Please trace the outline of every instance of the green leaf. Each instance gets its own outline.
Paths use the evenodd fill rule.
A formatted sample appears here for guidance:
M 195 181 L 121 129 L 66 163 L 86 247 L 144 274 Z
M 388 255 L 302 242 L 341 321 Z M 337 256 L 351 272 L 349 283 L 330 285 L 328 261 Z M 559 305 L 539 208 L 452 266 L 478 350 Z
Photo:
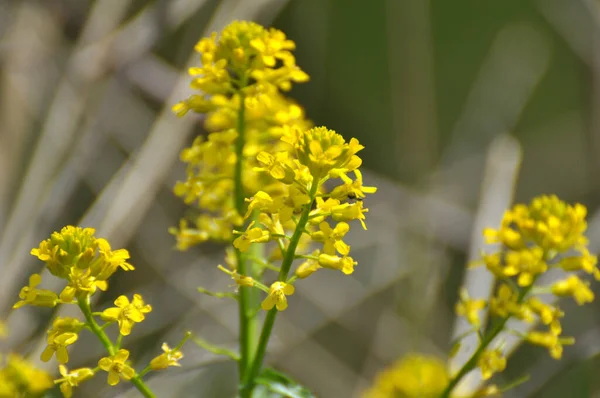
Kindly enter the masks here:
M 315 398 L 315 396 L 306 388 L 296 382 L 285 374 L 272 369 L 265 369 L 256 380 L 256 386 L 253 393 L 253 398 Z

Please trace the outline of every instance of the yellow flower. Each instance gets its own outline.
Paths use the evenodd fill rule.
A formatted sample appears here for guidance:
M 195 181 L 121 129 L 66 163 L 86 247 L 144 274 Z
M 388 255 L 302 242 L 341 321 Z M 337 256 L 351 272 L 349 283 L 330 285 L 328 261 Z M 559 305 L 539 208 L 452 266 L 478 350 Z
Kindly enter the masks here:
M 33 397 L 40 396 L 46 391 L 53 387 L 52 377 L 47 373 L 36 368 L 28 361 L 17 354 L 9 354 L 7 359 L 6 366 L 0 370 L 0 397 L 7 398 L 22 397 Z
M 343 172 L 353 171 L 360 166 L 360 160 L 355 154 L 364 148 L 357 140 L 353 138 L 350 143 L 346 143 L 343 137 L 335 132 L 324 127 L 316 127 L 300 133 L 295 136 L 286 136 L 282 137 L 282 141 L 292 144 L 297 154 L 299 162 L 307 167 L 315 180 L 318 181 L 330 172 L 334 171 L 336 177 Z
M 107 372 L 108 372 L 108 384 L 112 386 L 117 385 L 121 378 L 129 380 L 135 376 L 135 370 L 126 363 L 129 356 L 129 351 L 121 348 L 117 353 L 109 357 L 101 358 L 98 363 L 99 368 Z
M 52 328 L 48 332 L 49 335 L 57 335 L 65 333 L 74 333 L 78 334 L 85 326 L 86 324 L 82 322 L 75 318 L 69 317 L 57 317 L 53 322 Z
M 347 256 L 340 257 L 323 253 L 318 256 L 318 261 L 319 265 L 325 268 L 340 270 L 347 275 L 354 273 L 354 267 L 357 263 L 351 257 Z
M 555 359 L 561 359 L 563 350 L 563 345 L 571 345 L 575 342 L 574 338 L 570 337 L 560 337 L 556 334 L 552 332 L 547 332 L 531 331 L 527 336 L 527 341 L 533 344 L 548 348 L 550 355 Z
M 181 366 L 178 361 L 183 358 L 183 354 L 181 351 L 172 349 L 166 344 L 168 343 L 163 343 L 161 349 L 163 350 L 163 354 L 160 355 L 151 360 L 150 365 L 151 369 L 156 370 L 160 370 L 168 368 L 170 366 Z
M 261 306 L 262 309 L 267 311 L 275 307 L 280 311 L 284 310 L 288 307 L 286 296 L 292 295 L 295 291 L 294 286 L 279 281 L 273 283 L 270 288 L 268 296 L 262 301 Z
M 290 51 L 295 49 L 295 44 L 292 40 L 287 40 L 285 34 L 281 31 L 271 28 L 263 35 L 250 41 L 250 45 L 257 51 L 262 62 L 268 67 L 274 67 L 277 59 L 284 61 L 285 64 L 289 64 L 294 62 L 293 57 L 290 52 Z
M 541 321 L 546 325 L 550 325 L 551 331 L 557 335 L 561 333 L 562 329 L 559 321 L 565 314 L 557 307 L 543 303 L 542 301 L 535 297 L 530 297 L 526 302 L 526 304 L 534 313 L 538 315 Z
M 332 219 L 336 221 L 342 221 L 359 220 L 364 230 L 368 229 L 364 221 L 365 217 L 364 213 L 368 212 L 368 209 L 362 207 L 364 202 L 360 201 L 355 203 L 344 203 L 337 206 L 333 207 L 331 211 Z
M 539 247 L 533 247 L 533 248 L 516 251 L 508 251 L 505 255 L 505 259 L 504 276 L 513 276 L 518 275 L 517 283 L 521 286 L 530 286 L 538 275 L 547 271 L 548 267 L 544 260 L 544 251 Z
M 60 384 L 60 389 L 62 393 L 65 398 L 71 398 L 73 394 L 73 387 L 76 387 L 82 382 L 89 379 L 94 376 L 94 371 L 89 368 L 81 368 L 73 370 L 69 372 L 65 365 L 59 365 L 59 372 L 63 377 L 55 380 L 54 383 L 56 384 Z
M 54 275 L 63 278 L 67 278 L 69 271 L 72 267 L 86 268 L 94 258 L 97 247 L 96 239 L 94 236 L 95 230 L 92 228 L 83 228 L 71 226 L 66 226 L 59 232 L 54 232 L 49 239 L 41 242 L 39 248 L 35 248 L 30 251 L 32 255 L 45 262 L 50 272 Z
M 500 349 L 495 349 L 491 350 L 484 350 L 479 357 L 477 362 L 482 374 L 482 379 L 487 380 L 491 378 L 495 373 L 501 372 L 505 369 L 507 360 L 503 357 Z
M 227 269 L 221 265 L 218 265 L 218 269 L 222 271 L 231 276 L 231 277 L 235 282 L 238 286 L 242 286 L 251 287 L 255 285 L 255 282 L 253 278 L 248 276 L 242 275 L 241 275 L 236 271 L 231 271 Z
M 151 306 L 144 303 L 142 296 L 138 294 L 134 294 L 132 302 L 130 303 L 127 297 L 123 295 L 119 296 L 114 302 L 117 307 L 108 308 L 102 312 L 101 316 L 104 321 L 116 321 L 118 322 L 121 335 L 126 336 L 130 334 L 134 323 L 142 322 L 145 318 L 144 314 L 151 312 L 152 308 Z
M 353 171 L 357 179 L 353 181 L 345 174 L 341 174 L 340 177 L 344 182 L 344 184 L 336 187 L 330 192 L 330 197 L 336 199 L 340 200 L 349 199 L 361 199 L 365 198 L 365 193 L 371 194 L 377 191 L 377 187 L 367 187 L 362 185 L 363 183 L 362 173 L 357 169 Z
M 82 269 L 74 267 L 71 268 L 68 276 L 69 282 L 67 286 L 62 291 L 59 296 L 61 300 L 66 303 L 71 303 L 76 298 L 83 298 L 91 296 L 95 293 L 98 288 L 104 291 L 107 289 L 108 285 L 105 280 L 99 280 L 92 274 L 90 268 Z
M 319 264 L 318 260 L 312 259 L 308 259 L 308 260 L 300 264 L 296 270 L 295 274 L 298 278 L 303 279 L 309 276 L 316 271 L 322 267 Z M 317 251 L 313 253 L 313 256 L 318 256 L 319 252 Z
M 257 156 L 256 160 L 264 166 L 262 167 L 255 167 L 253 170 L 257 172 L 266 172 L 275 179 L 285 184 L 289 184 L 293 183 L 295 175 L 295 171 L 289 163 L 289 153 L 284 151 L 278 152 L 274 155 L 268 152 L 262 151 Z
M 469 323 L 476 329 L 480 328 L 481 324 L 479 316 L 479 311 L 486 307 L 486 301 L 482 299 L 471 299 L 468 294 L 467 290 L 463 288 L 460 293 L 460 301 L 456 305 L 455 309 L 456 313 L 460 316 L 464 316 Z
M 254 227 L 255 222 L 251 222 L 246 231 L 239 236 L 234 240 L 233 245 L 242 252 L 246 252 L 250 247 L 252 243 L 264 243 L 270 241 L 271 235 L 269 232 L 264 230 L 259 227 Z
M 526 306 L 519 304 L 517 294 L 508 284 L 501 284 L 497 290 L 496 294 L 490 299 L 489 304 L 490 312 L 500 317 L 515 316 L 520 319 L 529 322 L 533 321 L 533 317 L 530 309 Z
M 444 363 L 438 358 L 414 354 L 410 354 L 397 362 L 390 367 L 379 374 L 376 378 L 373 386 L 364 394 L 364 398 L 394 398 L 398 397 L 411 398 L 436 398 L 443 392 L 449 382 L 449 377 Z
M 29 286 L 23 287 L 19 294 L 21 300 L 13 305 L 13 308 L 19 308 L 25 305 L 30 305 L 54 308 L 58 302 L 58 296 L 53 291 L 35 288 L 41 283 L 42 279 L 39 274 L 32 274 L 29 279 Z
M 574 298 L 578 305 L 582 305 L 586 303 L 594 301 L 594 294 L 589 287 L 589 283 L 583 282 L 577 275 L 570 275 L 567 279 L 556 282 L 552 287 L 552 293 L 558 296 L 571 296 Z
M 558 264 L 563 270 L 568 271 L 577 271 L 582 270 L 589 274 L 594 276 L 596 280 L 600 280 L 600 271 L 597 267 L 597 256 L 590 254 L 586 247 L 581 250 L 581 255 L 564 257 L 560 260 Z
M 319 231 L 313 232 L 310 237 L 315 241 L 324 243 L 323 252 L 326 254 L 335 255 L 336 250 L 342 255 L 348 255 L 351 247 L 341 240 L 348 232 L 350 230 L 350 226 L 344 222 L 338 223 L 333 229 L 326 221 L 319 223 Z
M 72 344 L 77 341 L 78 337 L 77 333 L 67 332 L 63 333 L 57 332 L 53 332 L 48 334 L 47 342 L 47 346 L 41 354 L 41 359 L 43 362 L 47 362 L 56 354 L 57 361 L 61 364 L 67 363 L 69 358 L 68 355 L 67 346 Z

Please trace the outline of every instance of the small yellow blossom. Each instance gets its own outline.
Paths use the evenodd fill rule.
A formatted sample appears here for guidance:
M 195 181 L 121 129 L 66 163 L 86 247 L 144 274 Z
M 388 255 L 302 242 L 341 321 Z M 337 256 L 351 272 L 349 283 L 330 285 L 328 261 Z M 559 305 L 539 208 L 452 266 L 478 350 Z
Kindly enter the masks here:
M 93 377 L 95 372 L 89 368 L 81 368 L 73 370 L 69 372 L 65 365 L 59 365 L 59 371 L 62 377 L 54 381 L 55 384 L 60 384 L 60 389 L 62 393 L 65 398 L 71 398 L 73 394 L 73 387 L 77 387 L 80 383 Z
M 357 263 L 351 258 L 353 257 L 345 256 L 340 257 L 323 253 L 318 256 L 318 264 L 323 267 L 332 269 L 341 270 L 344 274 L 348 275 L 354 273 L 354 267 Z
M 345 174 L 341 174 L 340 177 L 344 182 L 344 184 L 336 187 L 330 192 L 329 197 L 340 200 L 347 199 L 361 199 L 365 198 L 365 193 L 371 194 L 377 191 L 377 187 L 371 187 L 363 186 L 363 179 L 361 171 L 357 169 L 353 171 L 357 179 L 353 181 Z
M 135 370 L 130 366 L 126 362 L 129 356 L 129 351 L 121 348 L 115 355 L 108 357 L 101 358 L 98 363 L 99 368 L 107 372 L 108 372 L 108 384 L 112 386 L 117 385 L 121 378 L 129 380 L 135 376 Z
M 152 308 L 151 306 L 144 303 L 142 296 L 138 294 L 134 294 L 133 299 L 130 303 L 128 298 L 123 295 L 119 296 L 114 302 L 116 307 L 109 308 L 103 311 L 101 315 L 102 319 L 106 321 L 118 321 L 120 333 L 124 336 L 130 335 L 134 323 L 142 322 L 145 318 L 144 314 L 151 312 Z
M 49 290 L 35 288 L 41 283 L 42 279 L 39 274 L 32 274 L 29 279 L 29 286 L 23 287 L 19 293 L 20 301 L 13 305 L 13 308 L 19 308 L 25 305 L 30 305 L 54 308 L 58 302 L 57 294 Z
M 487 380 L 491 378 L 495 373 L 501 372 L 505 369 L 507 360 L 502 354 L 501 349 L 495 349 L 491 350 L 484 350 L 479 357 L 477 364 L 481 371 L 483 380 Z
M 560 318 L 564 317 L 564 313 L 557 307 L 544 303 L 536 297 L 530 297 L 526 302 L 526 304 L 534 313 L 538 315 L 541 321 L 546 325 L 550 325 L 551 331 L 557 335 L 561 333 L 562 329 L 560 322 Z
M 246 231 L 236 238 L 233 243 L 234 247 L 238 249 L 242 252 L 246 252 L 250 247 L 252 243 L 263 243 L 267 242 L 271 240 L 271 234 L 267 231 L 264 230 L 259 227 L 254 227 L 255 223 L 251 222 Z
M 533 316 L 530 309 L 526 306 L 519 304 L 517 294 L 508 284 L 501 284 L 497 290 L 496 294 L 490 299 L 489 304 L 490 312 L 500 317 L 516 316 L 518 318 L 529 322 L 533 321 Z
M 255 285 L 255 282 L 253 278 L 248 276 L 242 275 L 241 275 L 236 271 L 231 271 L 227 269 L 221 265 L 218 265 L 218 269 L 222 271 L 231 276 L 231 277 L 235 282 L 238 286 L 242 286 L 251 287 Z
M 567 279 L 556 282 L 552 287 L 552 293 L 558 296 L 571 296 L 574 298 L 578 305 L 582 305 L 586 303 L 594 301 L 594 294 L 589 287 L 589 283 L 584 282 L 577 275 L 570 275 Z
M 160 370 L 168 368 L 170 366 L 181 366 L 178 361 L 183 358 L 183 354 L 181 351 L 170 348 L 167 343 L 163 343 L 161 349 L 163 350 L 163 354 L 160 355 L 151 360 L 150 365 L 151 369 L 156 370 Z
M 455 309 L 456 313 L 460 316 L 464 316 L 469 323 L 476 329 L 480 329 L 481 323 L 479 313 L 486 305 L 486 301 L 482 299 L 474 299 L 470 298 L 466 289 L 462 289 L 460 293 L 460 301 L 456 305 Z
M 295 290 L 293 285 L 287 284 L 283 282 L 278 281 L 273 283 L 270 288 L 268 296 L 263 300 L 261 304 L 261 308 L 266 311 L 270 310 L 275 306 L 280 312 L 286 309 L 288 305 L 286 296 L 289 296 L 293 294 Z
M 316 271 L 322 267 L 319 264 L 318 260 L 313 259 L 309 259 L 299 265 L 295 272 L 295 274 L 298 278 L 303 279 L 309 276 Z M 318 251 L 312 254 L 318 256 Z
M 347 234 L 351 227 L 345 222 L 338 223 L 333 229 L 326 221 L 319 223 L 319 230 L 311 234 L 311 238 L 315 241 L 324 243 L 323 250 L 324 254 L 335 255 L 336 250 L 342 255 L 348 255 L 350 251 L 350 247 L 346 243 L 342 241 L 343 237 Z
M 539 247 L 533 247 L 533 248 L 516 251 L 508 251 L 505 255 L 505 259 L 504 276 L 513 276 L 518 275 L 517 283 L 521 286 L 530 286 L 538 275 L 548 270 L 548 267 L 544 260 L 544 251 Z
M 70 332 L 63 333 L 57 332 L 53 332 L 48 334 L 47 342 L 47 346 L 41 354 L 41 361 L 47 362 L 56 354 L 57 361 L 61 364 L 67 363 L 69 358 L 68 355 L 67 346 L 73 344 L 78 338 L 78 334 Z
M 527 341 L 533 344 L 548 348 L 550 355 L 555 359 L 561 359 L 563 350 L 563 345 L 571 345 L 575 342 L 574 338 L 570 337 L 560 337 L 556 334 L 552 332 L 547 332 L 531 331 L 527 336 Z

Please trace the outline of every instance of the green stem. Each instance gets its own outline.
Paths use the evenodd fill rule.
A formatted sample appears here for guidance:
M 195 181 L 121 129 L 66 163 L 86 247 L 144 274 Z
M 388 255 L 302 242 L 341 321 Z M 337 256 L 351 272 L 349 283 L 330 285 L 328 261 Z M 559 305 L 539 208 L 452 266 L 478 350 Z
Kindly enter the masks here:
M 478 348 L 469 359 L 461 368 L 457 374 L 452 378 L 442 394 L 441 394 L 440 398 L 449 398 L 451 393 L 465 375 L 476 367 L 480 356 L 483 352 L 495 338 L 504 328 L 506 324 L 511 317 L 511 314 L 501 320 L 482 340 Z M 532 288 L 533 284 L 532 285 L 521 290 L 517 299 L 517 303 L 521 304 L 523 300 Z
M 117 350 L 110 339 L 94 319 L 90 304 L 90 300 L 89 296 L 84 299 L 82 298 L 78 298 L 78 305 L 85 317 L 87 324 L 91 331 L 95 334 L 106 349 L 109 355 L 114 356 Z M 136 375 L 130 380 L 142 395 L 147 398 L 157 398 L 154 394 L 142 380 L 140 375 Z
M 91 331 L 96 335 L 107 351 L 110 356 L 114 355 L 116 352 L 115 348 L 110 339 L 103 330 L 98 324 L 93 317 L 90 305 L 90 301 L 89 297 L 84 298 L 86 299 L 78 298 L 78 305 L 85 317 L 88 325 Z
M 496 336 L 501 332 L 509 318 L 507 317 L 502 320 L 481 342 L 478 348 L 475 352 L 470 358 L 462 367 L 457 374 L 453 377 L 448 385 L 444 391 L 441 395 L 441 398 L 446 398 L 450 397 L 451 392 L 467 373 L 468 373 L 476 367 L 479 357 Z
M 253 293 L 250 287 L 239 286 L 239 323 L 240 331 L 239 335 L 240 355 L 240 359 L 238 363 L 240 382 L 244 377 L 247 369 L 252 359 L 252 354 L 254 346 L 256 340 L 257 320 L 252 310 Z M 239 95 L 240 100 L 239 107 L 237 125 L 238 136 L 235 144 L 236 160 L 234 172 L 235 202 L 236 211 L 241 215 L 245 215 L 244 207 L 245 195 L 243 185 L 243 163 L 244 159 L 243 152 L 245 144 L 245 94 L 240 90 Z M 238 272 L 242 275 L 253 277 L 251 270 L 247 266 L 245 257 L 240 251 L 236 249 L 236 255 L 238 266 Z
M 278 311 L 274 307 L 266 315 L 256 351 L 251 366 L 247 371 L 246 377 L 243 380 L 243 384 L 240 393 L 240 398 L 250 398 L 254 385 L 254 381 L 260 372 L 270 337 Z M 310 213 L 319 184 L 315 182 L 311 188 L 310 195 L 311 201 L 304 209 L 302 213 L 284 256 L 278 278 L 279 281 L 285 282 L 287 278 L 293 262 L 295 258 L 295 253 L 309 218 Z

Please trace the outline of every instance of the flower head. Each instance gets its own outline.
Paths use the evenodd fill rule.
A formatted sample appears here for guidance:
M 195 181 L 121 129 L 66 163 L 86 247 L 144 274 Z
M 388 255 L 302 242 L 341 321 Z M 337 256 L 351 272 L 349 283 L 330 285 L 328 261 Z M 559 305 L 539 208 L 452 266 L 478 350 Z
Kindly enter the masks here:
M 41 289 L 37 289 L 37 286 L 41 283 L 42 279 L 39 274 L 32 274 L 29 279 L 29 285 L 22 288 L 19 294 L 21 300 L 13 305 L 13 308 L 19 308 L 25 305 L 48 307 L 53 308 L 58 302 L 58 298 L 57 294 L 49 290 Z
M 294 286 L 279 281 L 272 284 L 268 295 L 261 304 L 261 308 L 266 311 L 270 310 L 275 306 L 280 312 L 286 309 L 288 305 L 286 296 L 292 295 L 295 291 Z
M 41 361 L 48 362 L 55 354 L 57 360 L 60 364 L 64 364 L 68 362 L 69 357 L 68 356 L 67 346 L 73 344 L 78 338 L 78 333 L 68 332 L 62 333 L 60 332 L 50 331 L 47 340 L 47 346 L 41 354 Z
M 89 379 L 94 376 L 94 371 L 89 368 L 81 368 L 70 371 L 63 365 L 59 365 L 59 371 L 62 377 L 54 381 L 55 384 L 60 384 L 60 389 L 62 393 L 65 398 L 71 398 L 73 394 L 73 387 L 76 387 L 82 382 Z
M 163 354 L 160 355 L 151 360 L 150 367 L 154 370 L 160 370 L 168 368 L 170 366 L 181 366 L 178 361 L 183 358 L 183 354 L 180 350 L 170 348 L 167 343 L 163 343 L 161 349 L 163 350 Z
M 117 298 L 114 302 L 116 307 L 109 308 L 103 311 L 101 315 L 102 319 L 106 321 L 118 321 L 120 333 L 124 336 L 129 335 L 134 324 L 137 323 L 142 322 L 145 318 L 144 314 L 151 312 L 152 308 L 151 306 L 144 303 L 142 296 L 138 294 L 134 294 L 133 299 L 130 303 L 129 299 L 126 296 L 122 295 Z
M 483 380 L 487 380 L 491 378 L 495 373 L 501 372 L 505 369 L 507 360 L 502 354 L 501 349 L 495 349 L 491 350 L 484 350 L 479 357 L 477 364 L 481 371 Z
M 117 385 L 121 379 L 129 380 L 135 376 L 135 370 L 130 366 L 126 362 L 129 356 L 129 350 L 121 349 L 115 354 L 108 357 L 101 358 L 98 363 L 99 368 L 107 372 L 108 372 L 108 384 L 112 386 Z

